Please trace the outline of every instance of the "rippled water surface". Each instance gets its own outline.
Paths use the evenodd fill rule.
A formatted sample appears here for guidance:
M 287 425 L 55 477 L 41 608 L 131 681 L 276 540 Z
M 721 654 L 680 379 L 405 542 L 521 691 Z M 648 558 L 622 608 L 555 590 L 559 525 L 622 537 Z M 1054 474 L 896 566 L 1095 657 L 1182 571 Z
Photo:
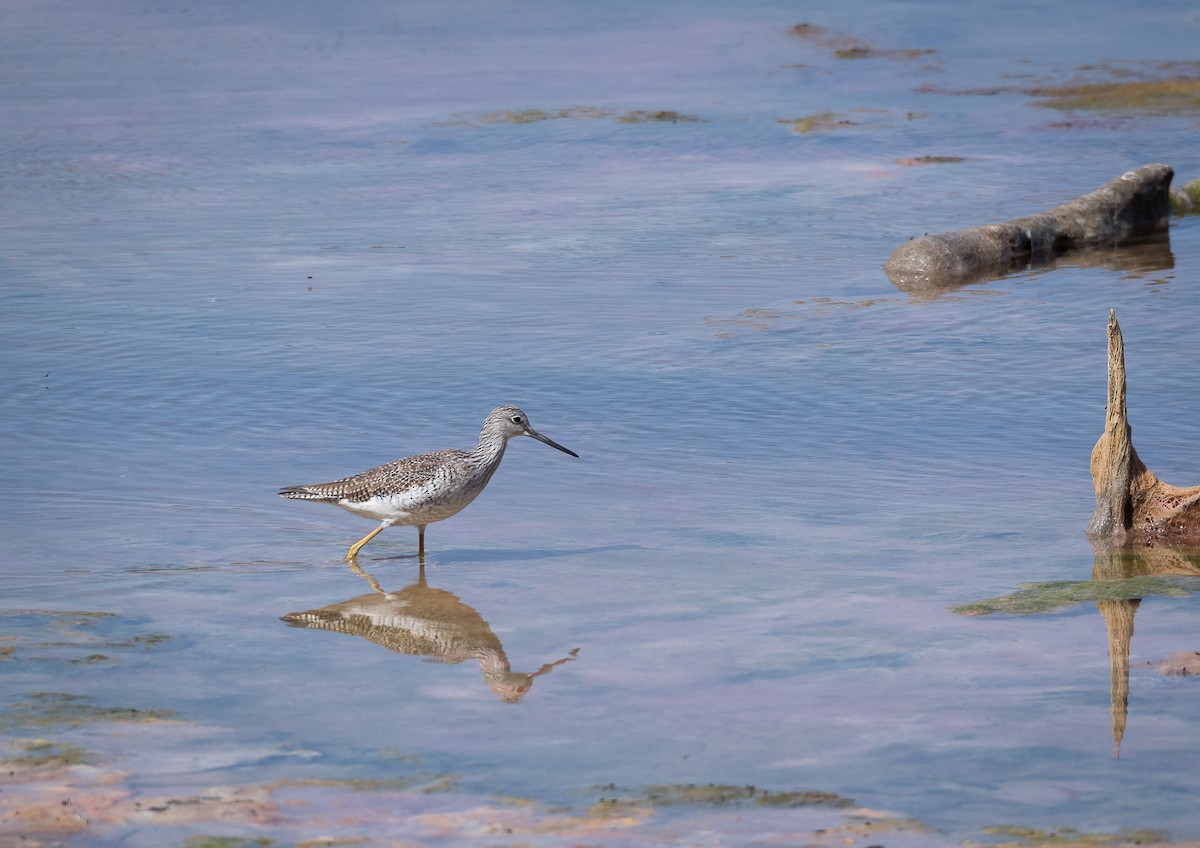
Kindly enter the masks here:
M 1134 440 L 1145 463 L 1171 484 L 1199 484 L 1200 218 L 1174 221 L 1168 260 L 1141 265 L 1084 258 L 926 297 L 898 291 L 880 266 L 910 236 L 993 222 L 1052 207 L 1149 161 L 1172 164 L 1180 183 L 1200 177 L 1197 114 L 1068 112 L 1040 107 L 1029 90 L 1095 76 L 1192 76 L 1200 16 L 1190 3 L 1099 4 L 1081 19 L 1069 4 L 843 3 L 833 12 L 773 0 L 753 3 L 48 3 L 11 3 L 0 42 L 4 224 L 0 229 L 0 437 L 4 446 L 2 734 L 67 739 L 127 771 L 132 791 L 150 796 L 283 780 L 453 776 L 454 791 L 586 808 L 610 790 L 693 783 L 825 791 L 923 822 L 954 842 L 1001 823 L 1107 832 L 1159 827 L 1178 839 L 1200 837 L 1196 681 L 1158 673 L 1151 663 L 1200 646 L 1196 577 L 1136 604 L 1126 716 L 1113 703 L 1106 610 L 1090 600 L 1042 614 L 961 615 L 954 608 L 1035 582 L 1089 580 L 1096 559 L 1082 532 L 1094 503 L 1087 461 L 1105 416 L 1105 322 L 1114 308 L 1125 332 Z M 580 454 L 578 461 L 525 438 L 513 442 L 499 474 L 468 511 L 428 529 L 429 561 L 419 579 L 415 528 L 390 528 L 364 549 L 356 575 L 342 557 L 372 525 L 332 507 L 277 499 L 279 485 L 334 479 L 413 452 L 472 445 L 485 414 L 501 402 L 521 405 L 537 429 Z M 48 693 L 100 708 L 170 711 L 171 720 L 138 730 L 109 720 L 39 723 Z M 395 632 L 337 633 L 306 626 L 366 607 Z M 85 838 L 162 845 L 152 825 L 122 820 Z M 828 112 L 833 125 L 802 133 L 795 121 Z M 823 39 L 792 31 L 802 21 L 825 27 Z M 459 651 L 428 661 L 451 633 Z M 964 161 L 907 166 L 924 155 Z

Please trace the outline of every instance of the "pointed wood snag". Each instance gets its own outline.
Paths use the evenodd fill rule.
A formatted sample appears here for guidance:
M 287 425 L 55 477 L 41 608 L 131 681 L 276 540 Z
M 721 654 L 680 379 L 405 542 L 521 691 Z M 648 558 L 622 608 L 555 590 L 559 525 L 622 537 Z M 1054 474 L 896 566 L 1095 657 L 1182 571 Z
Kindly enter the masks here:
M 1170 540 L 1200 542 L 1200 486 L 1183 488 L 1163 483 L 1141 461 L 1133 445 L 1126 407 L 1126 376 L 1123 339 L 1114 311 L 1110 311 L 1108 326 L 1108 397 L 1105 429 L 1092 451 L 1091 470 L 1096 496 L 1096 507 L 1085 532 L 1093 539 L 1112 542 Z

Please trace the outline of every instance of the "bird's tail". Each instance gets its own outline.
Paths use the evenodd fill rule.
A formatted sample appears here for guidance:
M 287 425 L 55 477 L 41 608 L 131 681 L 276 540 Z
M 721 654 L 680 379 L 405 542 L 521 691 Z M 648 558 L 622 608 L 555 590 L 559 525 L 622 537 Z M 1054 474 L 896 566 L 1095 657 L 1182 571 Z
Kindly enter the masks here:
M 337 498 L 331 498 L 329 494 L 318 490 L 313 487 L 307 486 L 288 486 L 280 489 L 278 494 L 282 497 L 290 499 L 294 499 L 324 501 L 335 500 Z

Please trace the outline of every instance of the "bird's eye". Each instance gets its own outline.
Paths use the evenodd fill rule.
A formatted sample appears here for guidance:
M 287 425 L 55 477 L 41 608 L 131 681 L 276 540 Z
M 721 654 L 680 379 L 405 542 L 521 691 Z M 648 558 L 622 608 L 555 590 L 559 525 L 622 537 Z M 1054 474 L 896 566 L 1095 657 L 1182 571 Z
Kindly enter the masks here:
M 512 422 L 519 425 L 523 423 L 522 417 L 518 415 L 514 415 L 511 419 Z

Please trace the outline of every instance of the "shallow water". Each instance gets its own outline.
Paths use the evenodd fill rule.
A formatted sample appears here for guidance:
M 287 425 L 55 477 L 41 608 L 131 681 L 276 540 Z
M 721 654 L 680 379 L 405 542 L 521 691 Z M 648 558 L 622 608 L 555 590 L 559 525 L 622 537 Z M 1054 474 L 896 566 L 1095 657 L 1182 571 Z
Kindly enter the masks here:
M 1187 3 L 1094 7 L 1083 21 L 1067 7 L 888 6 L 856 1 L 821 16 L 783 4 L 485 4 L 448 10 L 440 4 L 26 4 L 10 9 L 2 45 L 6 224 L 0 231 L 1 423 L 9 494 L 3 512 L 6 712 L 40 691 L 82 695 L 98 706 L 170 710 L 180 722 L 145 736 L 99 722 L 47 729 L 7 718 L 4 733 L 71 738 L 130 772 L 134 791 L 148 795 L 282 779 L 457 775 L 460 791 L 587 807 L 606 787 L 720 783 L 830 792 L 925 822 L 957 841 L 1001 822 L 1102 832 L 1159 826 L 1178 838 L 1198 837 L 1196 683 L 1135 665 L 1199 646 L 1195 595 L 1145 597 L 1136 611 L 1127 723 L 1115 758 L 1106 623 L 1093 603 L 1041 615 L 960 616 L 952 608 L 1035 581 L 1088 580 L 1094 556 L 1081 532 L 1094 505 L 1087 459 L 1105 418 L 1105 321 L 1115 307 L 1125 335 L 1134 441 L 1147 465 L 1172 484 L 1199 482 L 1195 353 L 1200 218 L 1175 221 L 1170 266 L 1123 270 L 1075 260 L 926 298 L 898 292 L 880 266 L 908 236 L 997 221 L 1051 207 L 1150 160 L 1172 164 L 1180 183 L 1200 176 L 1195 115 L 1063 115 L 1016 91 L 971 95 L 946 93 L 1074 80 L 1078 66 L 1191 59 L 1200 18 Z M 277 486 L 331 479 L 413 452 L 471 445 L 485 413 L 511 402 L 581 460 L 518 439 L 486 493 L 463 514 L 428 529 L 427 587 L 449 593 L 515 672 L 543 672 L 515 705 L 497 698 L 478 662 L 426 663 L 354 636 L 287 626 L 279 617 L 351 600 L 372 590 L 341 558 L 371 526 L 337 509 L 276 499 Z M 364 548 L 361 565 L 388 592 L 417 583 L 416 530 L 393 528 Z M 788 31 L 804 19 L 887 50 L 935 51 L 850 60 Z M 799 134 L 789 122 L 828 110 L 860 125 Z M 160 845 L 154 829 L 125 823 L 90 837 Z M 957 164 L 904 167 L 899 158 L 963 156 Z M 640 109 L 702 119 L 628 121 Z M 26 610 L 108 612 L 108 618 L 33 615 Z M 562 118 L 512 120 L 531 108 Z

